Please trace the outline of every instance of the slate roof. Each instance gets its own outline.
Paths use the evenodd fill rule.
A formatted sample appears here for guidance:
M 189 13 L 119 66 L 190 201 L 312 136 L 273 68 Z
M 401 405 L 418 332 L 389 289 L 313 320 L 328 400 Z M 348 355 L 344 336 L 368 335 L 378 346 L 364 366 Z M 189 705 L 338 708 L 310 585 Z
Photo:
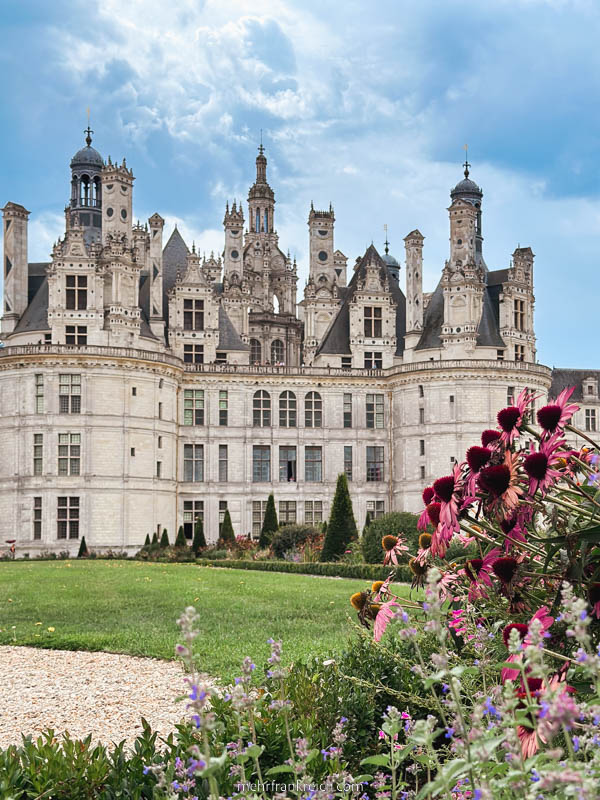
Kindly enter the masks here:
M 391 270 L 374 246 L 370 245 L 367 249 L 352 277 L 347 287 L 339 289 L 343 302 L 339 311 L 317 350 L 317 354 L 350 354 L 350 324 L 349 305 L 356 291 L 359 279 L 364 279 L 366 272 L 366 267 L 369 262 L 373 262 L 379 265 L 382 281 L 387 278 L 392 298 L 396 305 L 396 332 L 397 342 L 396 355 L 402 355 L 404 348 L 404 338 L 406 330 L 406 300 L 394 275 L 394 269 Z
M 178 271 L 184 273 L 187 266 L 187 257 L 189 250 L 177 228 L 175 228 L 172 233 L 163 250 L 163 316 L 168 327 L 168 298 L 167 293 L 172 288 L 175 283 Z
M 19 320 L 14 330 L 14 333 L 19 333 L 27 331 L 49 331 L 48 318 L 48 285 L 47 278 L 44 276 L 27 308 Z
M 549 398 L 555 398 L 566 388 L 574 386 L 575 390 L 571 396 L 570 400 L 575 401 L 584 401 L 582 382 L 587 378 L 594 378 L 600 382 L 600 370 L 586 370 L 554 368 L 552 372 L 552 381 L 549 393 Z
M 482 316 L 478 328 L 476 345 L 488 347 L 505 348 L 506 344 L 500 335 L 499 314 L 499 296 L 502 290 L 502 284 L 508 280 L 508 269 L 493 271 L 485 271 L 486 287 L 484 292 Z M 425 313 L 423 331 L 415 350 L 422 350 L 441 346 L 441 332 L 443 323 L 444 305 L 442 285 L 440 281 L 431 297 Z
M 219 304 L 219 338 L 218 351 L 250 351 L 249 346 L 243 342 L 232 323 L 223 307 Z

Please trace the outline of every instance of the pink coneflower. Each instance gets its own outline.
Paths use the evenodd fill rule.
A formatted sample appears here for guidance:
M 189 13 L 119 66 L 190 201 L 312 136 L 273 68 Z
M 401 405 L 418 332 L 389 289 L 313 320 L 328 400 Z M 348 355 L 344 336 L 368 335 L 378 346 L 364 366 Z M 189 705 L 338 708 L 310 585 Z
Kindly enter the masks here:
M 517 461 L 518 455 L 506 451 L 503 464 L 486 467 L 480 470 L 477 482 L 480 488 L 489 493 L 491 499 L 490 508 L 502 507 L 506 511 L 510 511 L 518 505 L 519 497 L 524 491 L 517 484 L 518 477 L 517 470 Z
M 469 467 L 469 472 L 467 480 L 468 491 L 470 495 L 475 495 L 476 489 L 476 480 L 479 472 L 489 461 L 492 455 L 492 450 L 486 447 L 473 446 L 466 451 L 466 461 Z
M 517 725 L 517 734 L 520 742 L 522 758 L 527 759 L 534 755 L 537 751 L 539 746 L 538 743 L 536 731 L 532 728 L 521 725 Z M 526 693 L 521 693 L 525 699 Z
M 492 570 L 494 573 L 500 580 L 504 587 L 508 587 L 511 585 L 517 571 L 518 563 L 516 559 L 511 557 L 501 557 L 496 559 L 492 565 Z
M 600 583 L 596 582 L 589 584 L 587 592 L 588 596 L 588 600 L 592 608 L 592 613 L 596 618 L 600 619 Z
M 499 431 L 491 429 L 483 430 L 481 437 L 482 445 L 485 448 L 492 446 L 500 440 L 501 435 Z
M 501 552 L 498 548 L 494 548 L 485 555 L 483 559 L 477 558 L 467 561 L 464 568 L 464 573 L 470 581 L 470 586 L 468 596 L 469 602 L 479 598 L 487 598 L 487 593 L 484 587 L 492 588 L 492 582 L 490 576 L 493 564 L 497 559 Z
M 498 412 L 497 419 L 502 431 L 500 438 L 508 447 L 519 434 L 524 415 L 529 405 L 535 397 L 525 389 L 520 393 L 515 405 L 507 407 Z
M 524 458 L 523 465 L 525 471 L 529 477 L 529 493 L 532 497 L 539 488 L 542 498 L 551 486 L 561 477 L 561 473 L 552 467 L 559 462 L 563 456 L 556 453 L 563 443 L 558 437 L 554 436 L 540 443 L 538 452 L 532 440 L 530 447 L 530 454 Z
M 430 550 L 431 554 L 440 558 L 444 558 L 453 535 L 453 531 L 447 527 L 444 523 L 440 522 L 432 535 Z
M 461 468 L 459 464 L 455 464 L 452 475 L 441 478 L 435 481 L 433 485 L 434 490 L 441 503 L 440 514 L 440 520 L 442 524 L 452 532 L 460 530 L 458 519 L 458 505 L 461 497 L 462 487 Z
M 534 620 L 538 620 L 542 626 L 541 633 L 545 634 L 553 624 L 554 618 L 549 615 L 549 610 L 547 606 L 542 606 L 534 614 L 527 624 L 519 623 L 509 623 L 503 630 L 503 640 L 506 647 L 508 647 L 510 633 L 513 629 L 518 630 L 525 648 L 532 643 L 529 635 L 529 628 Z M 501 677 L 502 682 L 509 680 L 516 680 L 520 675 L 519 669 L 502 668 Z M 506 660 L 512 662 L 520 662 L 523 656 L 519 653 L 517 654 L 510 654 Z
M 505 535 L 504 546 L 505 553 L 508 553 L 512 548 L 520 542 L 526 542 L 526 538 L 524 534 L 524 530 L 519 513 L 501 521 L 500 526 Z
M 569 387 L 562 391 L 553 403 L 547 405 L 539 409 L 537 413 L 537 419 L 538 423 L 542 429 L 542 438 L 547 438 L 559 430 L 562 431 L 573 415 L 580 408 L 575 404 L 568 404 L 567 402 L 573 392 L 575 387 Z
M 427 512 L 427 507 L 433 500 L 435 496 L 434 488 L 430 487 L 426 487 L 422 494 L 423 503 L 425 507 L 421 514 L 417 523 L 417 530 L 426 530 L 430 521 Z
M 385 551 L 384 561 L 383 562 L 384 566 L 389 564 L 398 565 L 400 559 L 405 552 L 408 552 L 408 547 L 404 544 L 404 540 L 399 536 L 387 535 L 382 538 L 382 546 Z

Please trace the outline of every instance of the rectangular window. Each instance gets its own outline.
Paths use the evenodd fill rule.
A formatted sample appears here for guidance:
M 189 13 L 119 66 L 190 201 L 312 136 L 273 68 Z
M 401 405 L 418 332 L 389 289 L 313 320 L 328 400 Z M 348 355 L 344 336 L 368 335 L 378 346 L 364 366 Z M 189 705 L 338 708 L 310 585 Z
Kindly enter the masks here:
M 43 433 L 37 433 L 33 435 L 33 468 L 34 466 L 33 474 L 38 476 L 43 474 Z
M 366 427 L 371 429 L 384 427 L 384 394 L 367 394 L 366 399 Z
M 58 433 L 58 476 L 76 475 L 80 475 L 80 445 L 81 437 L 79 433 Z
M 279 501 L 279 522 L 281 525 L 290 524 L 296 524 L 296 501 Z
M 344 369 L 351 369 L 352 367 L 352 357 L 350 356 L 342 356 L 341 359 L 341 368 Z
M 279 482 L 295 482 L 297 479 L 297 452 L 295 446 L 279 446 Z
M 163 445 L 163 438 L 162 436 L 158 436 L 158 441 L 157 443 L 158 449 L 162 449 Z
M 187 482 L 200 482 L 204 481 L 204 444 L 184 444 L 184 475 L 183 480 Z
M 499 361 L 503 361 L 504 359 L 504 350 L 502 349 L 498 349 L 497 352 L 497 360 Z
M 219 482 L 228 482 L 228 445 L 219 445 Z
M 305 482 L 322 482 L 322 448 L 319 446 L 307 446 L 305 449 Z
M 418 388 L 418 396 L 421 398 L 425 397 L 424 396 L 424 389 L 423 385 L 419 385 Z
M 343 394 L 343 428 L 352 428 L 352 394 L 348 393 Z
M 347 477 L 347 481 L 352 481 L 353 477 L 353 467 L 352 450 L 352 446 L 344 446 L 344 471 Z
M 162 462 L 157 460 L 156 465 L 156 478 L 158 479 L 162 478 Z
M 378 338 L 382 336 L 382 307 L 365 307 L 364 312 L 364 333 L 365 337 Z
M 420 467 L 420 479 L 423 480 L 425 479 L 425 467 L 426 466 L 422 465 Z
M 66 345 L 87 345 L 87 326 L 73 325 L 66 325 Z
M 366 466 L 367 482 L 376 482 L 384 480 L 384 447 L 380 446 L 367 446 L 366 451 Z
M 66 275 L 66 308 L 69 310 L 85 310 L 87 307 L 87 276 L 83 275 Z
M 219 426 L 228 426 L 228 390 L 219 390 Z
M 163 404 L 164 403 L 160 402 L 158 404 L 158 418 L 161 419 L 163 418 Z
M 456 407 L 455 396 L 450 394 L 449 399 L 449 409 L 450 419 L 453 420 L 455 419 L 456 411 Z
M 75 497 L 59 496 L 57 499 L 57 539 L 75 539 L 79 538 L 80 497 Z
M 136 387 L 132 387 L 132 396 L 137 396 L 137 389 Z
M 43 374 L 35 374 L 35 413 L 39 414 L 44 413 L 44 378 Z
M 183 520 L 184 534 L 187 540 L 192 540 L 193 538 L 195 522 L 198 518 L 204 523 L 204 500 L 184 500 L 183 507 Z
M 596 409 L 585 409 L 585 431 L 596 431 Z
M 133 457 L 135 457 L 135 449 L 136 448 L 132 447 L 130 449 L 130 455 Z
M 216 356 L 215 363 L 220 364 L 226 364 L 227 362 L 227 356 L 226 352 L 217 351 Z
M 254 538 L 258 538 L 261 531 L 266 510 L 267 500 L 261 501 L 252 501 L 252 534 Z
M 271 465 L 270 446 L 266 445 L 253 445 L 253 482 L 270 482 L 271 478 Z
M 204 390 L 188 389 L 184 389 L 184 425 L 195 426 L 199 426 L 204 425 Z
M 219 500 L 219 534 L 221 533 L 221 529 L 227 509 L 228 508 L 226 500 Z
M 33 498 L 34 503 L 33 510 L 33 540 L 40 540 L 42 537 L 42 497 L 38 496 Z
M 385 512 L 385 500 L 373 500 L 371 501 L 367 501 L 367 511 L 372 521 L 383 516 Z
M 59 413 L 81 413 L 81 375 L 77 374 L 59 374 Z
M 516 299 L 514 301 L 514 328 L 519 331 L 524 331 L 525 313 L 525 305 L 524 300 Z
M 184 362 L 187 363 L 203 364 L 204 360 L 204 346 L 197 344 L 184 344 Z
M 419 411 L 419 422 L 420 424 L 424 424 L 425 420 L 425 412 L 424 408 L 420 408 Z
M 425 440 L 421 439 L 420 441 L 419 439 L 419 455 L 424 457 L 425 453 Z
M 507 399 L 506 403 L 508 407 L 513 407 L 515 402 L 515 387 L 510 385 L 507 389 Z
M 515 345 L 515 361 L 522 362 L 524 361 L 525 353 L 525 349 L 524 345 Z
M 304 502 L 304 518 L 305 524 L 318 525 L 322 523 L 323 519 L 323 506 L 322 501 L 312 500 Z
M 200 331 L 204 330 L 204 300 L 196 299 L 184 299 L 184 330 Z
M 382 352 L 365 352 L 364 357 L 364 368 L 369 369 L 382 369 Z

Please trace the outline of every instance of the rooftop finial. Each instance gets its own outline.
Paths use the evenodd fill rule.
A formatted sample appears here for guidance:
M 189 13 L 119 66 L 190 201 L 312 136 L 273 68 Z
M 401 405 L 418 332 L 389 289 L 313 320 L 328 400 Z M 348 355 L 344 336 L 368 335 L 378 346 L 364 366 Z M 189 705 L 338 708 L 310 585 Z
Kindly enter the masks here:
M 389 254 L 389 249 L 388 232 L 388 228 L 387 224 L 384 224 L 385 238 L 385 243 L 384 241 L 385 249 L 385 255 Z
M 263 155 L 264 151 L 264 149 L 262 141 L 262 127 L 260 130 L 260 137 L 259 154 L 262 155 Z
M 464 168 L 464 173 L 465 179 L 468 179 L 469 175 L 469 168 L 471 165 L 468 161 L 468 144 L 464 144 L 465 156 L 465 161 L 463 165 L 465 169 Z
M 91 108 L 87 107 L 86 111 L 87 113 L 88 128 L 83 132 L 87 134 L 86 139 L 87 140 L 85 140 L 88 147 L 92 145 L 91 144 L 92 141 L 91 134 L 95 132 L 90 128 L 90 109 Z

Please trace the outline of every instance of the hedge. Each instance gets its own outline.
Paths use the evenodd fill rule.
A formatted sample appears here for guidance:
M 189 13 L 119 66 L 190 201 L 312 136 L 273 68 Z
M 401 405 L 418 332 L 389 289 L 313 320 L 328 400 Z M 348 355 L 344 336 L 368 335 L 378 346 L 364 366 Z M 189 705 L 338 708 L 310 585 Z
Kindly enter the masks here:
M 369 580 L 367 581 L 384 580 L 389 574 L 391 569 L 379 565 L 357 564 L 348 564 L 336 562 L 308 562 L 304 563 L 283 561 L 256 561 L 237 559 L 213 559 L 200 558 L 195 561 L 199 566 L 211 566 L 235 569 L 317 575 Z M 396 572 L 396 581 L 410 583 L 413 577 L 407 566 L 401 566 Z

